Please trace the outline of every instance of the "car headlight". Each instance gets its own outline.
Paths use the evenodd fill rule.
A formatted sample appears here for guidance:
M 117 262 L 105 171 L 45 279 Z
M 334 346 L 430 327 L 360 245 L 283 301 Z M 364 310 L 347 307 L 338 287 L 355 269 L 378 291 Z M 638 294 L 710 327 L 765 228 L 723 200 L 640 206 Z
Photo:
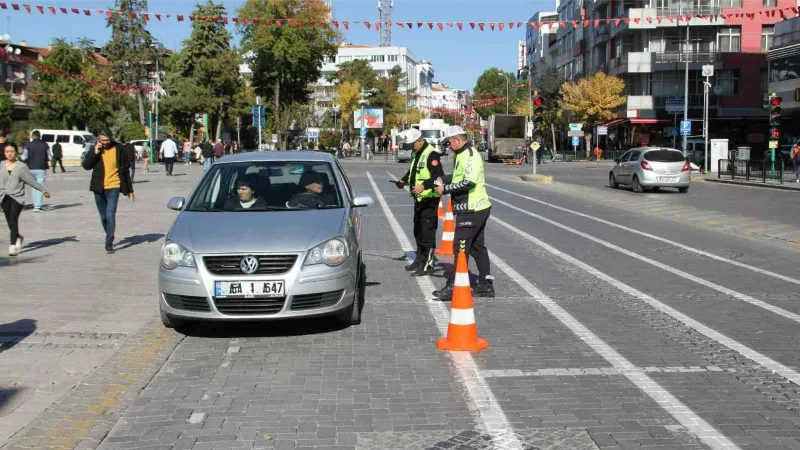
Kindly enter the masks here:
M 347 258 L 349 254 L 348 246 L 346 242 L 343 238 L 334 238 L 323 243 L 311 249 L 306 258 L 305 265 L 325 264 L 329 266 L 337 266 L 343 263 Z
M 174 242 L 169 242 L 162 247 L 161 258 L 161 262 L 164 267 L 168 269 L 173 269 L 178 266 L 189 267 L 196 267 L 195 259 L 193 253 L 182 246 Z

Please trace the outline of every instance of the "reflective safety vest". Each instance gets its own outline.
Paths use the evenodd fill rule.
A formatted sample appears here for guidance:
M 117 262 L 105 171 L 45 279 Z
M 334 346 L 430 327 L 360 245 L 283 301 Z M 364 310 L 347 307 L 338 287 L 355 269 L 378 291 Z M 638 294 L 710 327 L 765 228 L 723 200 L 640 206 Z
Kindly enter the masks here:
M 416 171 L 415 182 L 417 184 L 422 184 L 427 180 L 431 179 L 431 174 L 427 166 L 427 162 L 430 155 L 436 151 L 434 147 L 426 143 L 424 148 L 420 151 L 420 155 L 418 159 L 416 159 L 417 163 L 415 168 L 415 158 L 412 157 L 409 169 L 409 180 L 410 182 L 412 172 Z M 414 197 L 419 201 L 430 198 L 438 198 L 439 194 L 434 189 L 426 189 Z
M 460 182 L 467 181 L 475 184 L 467 194 L 452 194 L 453 212 L 473 212 L 488 209 L 491 205 L 485 185 L 485 174 L 484 170 L 483 159 L 480 153 L 469 147 L 457 153 L 455 159 L 455 168 L 452 177 L 451 184 L 456 184 Z

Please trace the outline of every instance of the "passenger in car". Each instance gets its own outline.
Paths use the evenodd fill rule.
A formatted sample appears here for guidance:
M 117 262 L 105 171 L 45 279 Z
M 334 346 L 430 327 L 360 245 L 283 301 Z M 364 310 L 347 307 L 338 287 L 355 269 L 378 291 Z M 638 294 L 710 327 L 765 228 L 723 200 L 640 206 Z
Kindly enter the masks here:
M 250 179 L 242 178 L 237 181 L 237 196 L 229 198 L 226 202 L 224 208 L 233 211 L 249 209 L 260 209 L 265 210 L 267 205 L 263 198 L 259 197 L 256 197 L 253 183 Z
M 305 171 L 300 179 L 299 185 L 305 189 L 305 192 L 318 195 L 326 206 L 332 206 L 337 204 L 336 199 L 329 192 L 324 192 L 324 186 L 323 175 L 313 170 Z

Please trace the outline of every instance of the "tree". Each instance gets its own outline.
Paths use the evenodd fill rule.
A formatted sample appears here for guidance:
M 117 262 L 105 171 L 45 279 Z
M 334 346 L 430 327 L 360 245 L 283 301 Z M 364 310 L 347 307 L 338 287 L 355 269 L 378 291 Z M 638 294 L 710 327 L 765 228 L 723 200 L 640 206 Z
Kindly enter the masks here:
M 473 94 L 475 98 L 472 102 L 482 105 L 475 109 L 481 117 L 486 118 L 494 114 L 505 114 L 507 109 L 507 105 L 510 100 L 512 105 L 516 103 L 517 99 L 516 75 L 504 72 L 498 68 L 489 68 L 479 77 L 473 90 Z M 485 100 L 498 99 L 505 99 L 502 102 L 483 105 Z M 510 99 L 506 99 L 507 86 Z
M 31 116 L 32 121 L 40 126 L 50 126 L 58 128 L 99 130 L 112 121 L 111 108 L 104 100 L 113 95 L 108 87 L 99 83 L 95 87 L 81 80 L 54 73 L 45 69 L 36 71 L 35 75 L 37 83 L 29 94 L 37 98 L 38 104 Z M 86 77 L 99 82 L 106 76 L 96 67 L 96 61 L 93 54 L 69 43 L 62 39 L 54 40 L 48 55 L 42 62 L 43 66 L 77 76 Z
M 143 81 L 147 80 L 154 64 L 159 55 L 156 48 L 152 45 L 156 42 L 146 28 L 147 22 L 141 13 L 147 11 L 147 0 L 115 0 L 115 10 L 124 11 L 128 14 L 107 14 L 107 27 L 111 29 L 111 38 L 102 50 L 110 62 L 113 81 L 119 83 L 127 85 L 141 85 Z M 137 93 L 140 124 L 145 125 L 144 97 L 142 93 Z
M 12 116 L 14 107 L 14 103 L 9 93 L 4 89 L 0 88 L 0 129 L 5 130 L 12 125 Z
M 288 109 L 292 104 L 308 102 L 310 95 L 307 85 L 320 79 L 322 63 L 325 57 L 334 57 L 336 52 L 336 44 L 339 34 L 330 26 L 265 26 L 261 24 L 239 22 L 238 28 L 242 36 L 242 48 L 244 52 L 252 52 L 253 56 L 250 65 L 253 72 L 253 85 L 258 94 L 264 96 L 271 95 L 279 142 L 282 149 L 286 149 L 286 139 L 285 132 L 291 123 L 287 120 L 281 121 L 281 112 Z M 327 4 L 321 0 L 247 0 L 237 11 L 240 17 L 257 17 L 263 20 L 287 19 L 307 23 L 314 21 L 327 20 L 330 10 Z
M 233 107 L 242 99 L 236 95 L 242 92 L 242 84 L 237 71 L 240 60 L 239 54 L 231 48 L 231 36 L 221 21 L 199 21 L 192 21 L 192 31 L 190 37 L 184 41 L 183 49 L 167 61 L 164 87 L 170 95 L 162 101 L 162 109 L 172 125 L 194 141 L 195 116 L 208 112 L 212 122 L 216 124 L 214 136 L 219 140 L 223 121 L 235 122 L 239 110 Z M 198 4 L 192 14 L 201 17 L 219 17 L 227 15 L 223 5 L 208 0 L 203 4 Z M 206 132 L 211 135 L 210 129 Z
M 348 129 L 352 126 L 353 112 L 359 107 L 361 84 L 357 81 L 342 81 L 336 87 L 336 104 L 338 105 L 342 122 L 347 125 Z
M 626 98 L 621 95 L 624 88 L 624 83 L 619 77 L 609 76 L 602 72 L 598 72 L 592 77 L 582 78 L 576 82 L 563 84 L 561 88 L 562 98 L 562 107 L 571 113 L 570 121 L 581 123 L 586 127 L 592 127 L 606 121 L 613 119 L 616 115 L 613 110 L 626 103 Z M 591 134 L 586 134 L 587 151 L 590 151 L 591 139 Z

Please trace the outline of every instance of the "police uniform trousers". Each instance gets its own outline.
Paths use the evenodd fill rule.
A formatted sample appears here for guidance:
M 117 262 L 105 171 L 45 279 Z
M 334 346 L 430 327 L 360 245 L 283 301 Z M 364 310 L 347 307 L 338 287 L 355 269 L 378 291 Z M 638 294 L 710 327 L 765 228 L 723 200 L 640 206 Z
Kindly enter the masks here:
M 438 224 L 437 210 L 440 198 L 438 197 L 424 199 L 420 201 L 416 201 L 414 205 L 414 226 L 413 230 L 418 250 L 424 252 L 436 249 L 436 235 Z
M 485 245 L 484 238 L 486 224 L 490 215 L 491 207 L 484 210 L 473 212 L 464 212 L 456 213 L 454 218 L 456 226 L 454 238 L 454 248 L 455 260 L 456 262 L 463 242 L 465 252 L 475 260 L 479 273 L 481 281 L 485 280 L 490 274 L 490 263 L 488 250 Z M 454 277 L 455 268 L 453 271 L 453 279 Z

